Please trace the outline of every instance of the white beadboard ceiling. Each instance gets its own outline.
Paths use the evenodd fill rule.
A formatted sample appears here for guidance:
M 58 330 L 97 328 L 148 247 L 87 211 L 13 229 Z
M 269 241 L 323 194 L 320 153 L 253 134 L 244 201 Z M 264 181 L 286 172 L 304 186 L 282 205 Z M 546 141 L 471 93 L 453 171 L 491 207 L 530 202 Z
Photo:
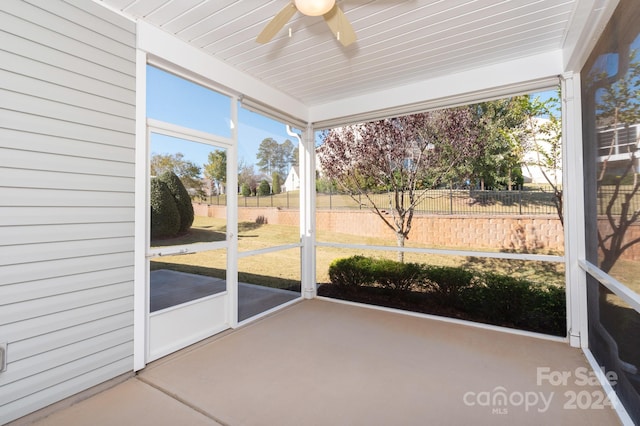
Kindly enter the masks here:
M 471 69 L 562 49 L 572 26 L 580 25 L 579 3 L 584 0 L 338 0 L 339 4 L 355 29 L 358 39 L 355 43 L 345 48 L 335 39 L 322 18 L 303 16 L 298 12 L 270 43 L 262 45 L 255 41 L 256 36 L 275 14 L 287 4 L 290 0 L 101 0 L 105 4 L 135 19 L 143 20 L 202 50 L 208 54 L 310 106 L 331 102 L 344 98 L 405 85 Z

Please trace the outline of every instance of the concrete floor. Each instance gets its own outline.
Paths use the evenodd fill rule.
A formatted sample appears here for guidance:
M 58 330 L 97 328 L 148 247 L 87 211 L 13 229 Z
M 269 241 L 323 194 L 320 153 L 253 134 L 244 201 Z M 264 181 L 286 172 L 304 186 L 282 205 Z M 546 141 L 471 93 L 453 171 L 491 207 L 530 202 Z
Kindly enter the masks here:
M 199 275 L 164 269 L 151 271 L 150 278 L 150 311 L 153 312 L 211 295 L 222 292 L 226 290 L 226 281 L 218 278 Z M 238 283 L 238 321 L 240 322 L 285 303 L 300 297 L 300 293 L 245 283 Z
M 598 385 L 586 385 L 576 379 L 576 372 L 590 368 L 581 351 L 561 343 L 320 300 L 312 300 L 298 303 L 239 329 L 214 337 L 150 364 L 135 377 L 106 391 L 38 421 L 36 425 L 176 425 L 451 425 L 538 425 L 542 424 L 583 425 L 603 425 L 620 424 L 612 408 L 573 408 L 571 396 L 584 391 L 593 396 L 603 391 Z M 545 373 L 570 375 L 563 383 L 555 382 Z

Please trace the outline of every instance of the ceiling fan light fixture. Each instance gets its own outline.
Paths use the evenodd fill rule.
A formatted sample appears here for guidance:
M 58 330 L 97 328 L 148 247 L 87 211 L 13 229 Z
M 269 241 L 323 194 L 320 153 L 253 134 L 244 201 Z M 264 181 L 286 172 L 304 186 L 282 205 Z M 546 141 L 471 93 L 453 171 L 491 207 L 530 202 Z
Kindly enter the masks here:
M 332 9 L 335 4 L 335 0 L 294 0 L 294 3 L 299 12 L 305 15 L 310 16 L 317 16 L 324 15 Z

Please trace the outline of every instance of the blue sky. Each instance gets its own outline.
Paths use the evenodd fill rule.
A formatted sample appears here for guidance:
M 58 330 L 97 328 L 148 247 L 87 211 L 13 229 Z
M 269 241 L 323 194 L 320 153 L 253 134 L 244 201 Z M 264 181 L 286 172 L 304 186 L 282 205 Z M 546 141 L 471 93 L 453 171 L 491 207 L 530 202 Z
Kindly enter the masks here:
M 231 137 L 229 113 L 231 98 L 148 65 L 147 70 L 147 117 L 206 132 L 225 137 Z M 262 140 L 270 137 L 280 143 L 288 139 L 297 145 L 297 140 L 286 134 L 286 125 L 239 107 L 238 145 L 238 159 L 247 164 L 256 164 L 256 152 Z M 151 154 L 182 153 L 186 159 L 202 166 L 207 160 L 208 153 L 216 148 L 205 144 L 190 142 L 153 133 L 151 140 Z
M 147 70 L 147 117 L 226 137 L 231 135 L 229 114 L 231 98 L 148 65 Z M 239 107 L 238 145 L 238 159 L 248 166 L 257 162 L 256 155 L 260 143 L 266 138 L 272 138 L 280 144 L 289 138 L 297 146 L 297 140 L 287 134 L 285 125 L 281 123 Z M 215 147 L 199 143 L 195 143 L 152 133 L 151 142 L 151 154 L 169 154 L 182 153 L 185 159 L 201 166 L 207 162 L 208 155 Z M 555 91 L 535 93 L 531 96 L 539 96 L 543 101 L 555 95 Z

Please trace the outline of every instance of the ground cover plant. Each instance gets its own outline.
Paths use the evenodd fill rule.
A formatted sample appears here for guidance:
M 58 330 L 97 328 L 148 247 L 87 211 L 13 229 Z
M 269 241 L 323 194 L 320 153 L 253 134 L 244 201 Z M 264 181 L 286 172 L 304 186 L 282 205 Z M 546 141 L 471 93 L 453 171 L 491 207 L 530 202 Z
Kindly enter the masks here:
M 335 298 L 445 316 L 561 336 L 566 336 L 566 323 L 565 292 L 563 287 L 531 281 L 493 272 L 473 272 L 460 267 L 395 262 L 389 259 L 376 259 L 358 255 L 335 260 L 329 267 L 330 283 L 319 287 L 319 294 Z

